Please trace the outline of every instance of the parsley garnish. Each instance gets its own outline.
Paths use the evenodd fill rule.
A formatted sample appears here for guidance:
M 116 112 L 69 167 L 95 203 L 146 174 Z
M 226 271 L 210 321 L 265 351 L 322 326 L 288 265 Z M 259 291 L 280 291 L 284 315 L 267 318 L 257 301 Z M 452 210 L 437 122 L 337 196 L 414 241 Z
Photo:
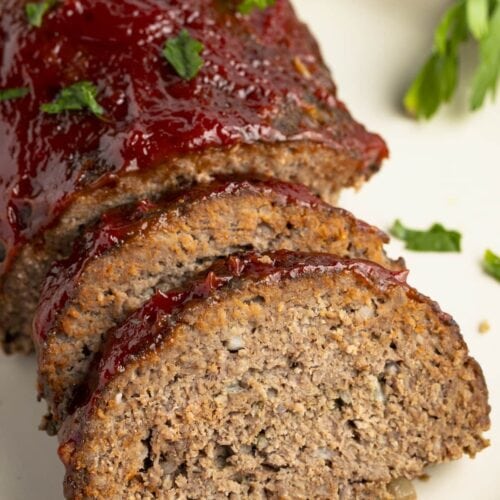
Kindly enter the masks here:
M 483 260 L 483 268 L 487 273 L 495 278 L 500 281 L 500 256 L 497 255 L 490 250 L 486 250 Z
M 406 248 L 410 250 L 421 251 L 444 252 L 461 252 L 461 234 L 456 231 L 451 231 L 446 229 L 440 224 L 434 224 L 429 230 L 425 231 L 412 230 L 404 227 L 400 220 L 396 220 L 390 231 L 393 236 L 406 242 Z
M 479 66 L 474 75 L 470 105 L 473 110 L 479 109 L 484 102 L 489 92 L 494 98 L 496 91 L 497 85 L 500 73 L 500 1 L 496 0 L 497 5 L 491 17 L 488 31 L 480 40 L 480 61 Z
M 103 116 L 104 110 L 99 104 L 96 99 L 97 93 L 97 87 L 88 81 L 83 81 L 74 84 L 61 90 L 59 94 L 53 102 L 41 105 L 41 110 L 46 113 L 53 114 L 57 114 L 66 111 L 78 111 L 86 109 L 90 110 L 95 116 Z
M 191 80 L 197 75 L 205 63 L 200 55 L 204 49 L 204 45 L 197 40 L 191 37 L 188 31 L 184 29 L 180 33 L 178 37 L 167 40 L 163 51 L 163 55 L 174 68 L 180 77 L 186 80 Z
M 458 84 L 460 46 L 472 36 L 477 42 L 480 54 L 478 66 L 473 79 L 470 97 L 470 107 L 475 110 L 481 107 L 489 93 L 494 97 L 500 73 L 500 0 L 459 0 L 444 15 L 435 32 L 433 52 L 417 76 L 404 99 L 404 105 L 408 112 L 417 118 L 431 118 L 443 103 L 449 102 L 455 93 Z
M 243 0 L 238 6 L 238 12 L 245 15 L 251 13 L 255 9 L 265 10 L 267 8 L 274 5 L 276 0 Z
M 0 101 L 3 101 L 16 99 L 24 97 L 29 94 L 29 89 L 24 87 L 20 87 L 18 88 L 14 88 L 4 89 L 0 90 Z
M 48 11 L 54 6 L 55 6 L 58 0 L 47 0 L 40 2 L 36 3 L 32 2 L 28 3 L 25 7 L 26 14 L 29 22 L 32 26 L 37 27 L 41 27 L 43 22 L 43 18 Z

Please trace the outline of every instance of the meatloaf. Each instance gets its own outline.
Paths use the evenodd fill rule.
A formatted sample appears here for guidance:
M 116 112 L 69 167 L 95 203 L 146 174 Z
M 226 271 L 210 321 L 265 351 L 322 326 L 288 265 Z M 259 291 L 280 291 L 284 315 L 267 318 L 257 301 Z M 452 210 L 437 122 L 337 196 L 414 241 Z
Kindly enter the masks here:
M 389 271 L 371 262 L 322 254 L 281 252 L 233 256 L 216 264 L 202 276 L 172 292 L 157 292 L 149 301 L 109 334 L 84 383 L 75 391 L 69 415 L 60 432 L 60 455 L 66 466 L 65 493 L 68 498 L 277 498 L 358 499 L 388 498 L 388 484 L 401 476 L 410 479 L 420 476 L 427 465 L 459 458 L 464 452 L 472 456 L 488 445 L 481 435 L 489 426 L 487 391 L 481 369 L 470 356 L 456 323 L 433 302 L 405 284 L 405 272 Z
M 52 259 L 66 255 L 80 227 L 97 218 L 105 209 L 144 198 L 156 198 L 165 191 L 223 174 L 254 172 L 306 184 L 329 199 L 344 186 L 358 185 L 378 170 L 388 151 L 382 139 L 354 121 L 338 95 L 313 36 L 297 18 L 288 0 L 278 0 L 267 8 L 240 14 L 238 0 L 69 0 L 50 2 L 39 27 L 31 25 L 25 12 L 26 0 L 1 0 L 0 11 L 1 89 L 18 89 L 18 98 L 0 101 L 0 341 L 7 351 L 30 351 L 30 327 L 22 310 L 32 312 L 38 297 L 40 283 Z M 200 72 L 187 76 L 166 58 L 166 44 L 200 49 Z
M 99 350 L 104 333 L 149 299 L 157 289 L 168 290 L 179 285 L 182 281 L 210 265 L 218 257 L 249 249 L 260 251 L 281 249 L 332 252 L 340 256 L 369 259 L 394 269 L 403 269 L 403 261 L 392 261 L 386 257 L 383 246 L 388 240 L 384 233 L 356 219 L 346 211 L 328 206 L 303 186 L 268 179 L 220 179 L 211 183 L 170 196 L 158 203 L 145 201 L 106 213 L 97 225 L 76 241 L 73 254 L 68 258 L 54 264 L 45 282 L 35 320 L 35 337 L 39 359 L 39 379 L 40 395 L 48 401 L 50 416 L 44 424 L 49 432 L 56 430 L 64 415 L 68 397 L 85 376 L 94 353 Z

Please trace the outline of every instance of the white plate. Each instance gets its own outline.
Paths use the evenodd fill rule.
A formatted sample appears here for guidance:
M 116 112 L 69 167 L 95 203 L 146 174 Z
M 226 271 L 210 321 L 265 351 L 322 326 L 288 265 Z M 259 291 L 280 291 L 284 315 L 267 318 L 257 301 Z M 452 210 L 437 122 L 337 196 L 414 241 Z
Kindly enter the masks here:
M 485 248 L 500 250 L 500 109 L 497 103 L 474 115 L 466 113 L 464 88 L 457 103 L 448 108 L 430 123 L 418 124 L 404 117 L 399 109 L 400 96 L 430 47 L 433 29 L 441 12 L 449 2 L 432 0 L 295 0 L 301 15 L 311 26 L 321 43 L 325 57 L 333 70 L 341 95 L 357 118 L 383 134 L 391 147 L 392 155 L 381 172 L 359 193 L 345 193 L 341 203 L 360 217 L 385 229 L 398 217 L 408 224 L 417 227 L 425 227 L 437 220 L 464 233 L 464 252 L 459 255 L 418 254 L 405 252 L 397 241 L 390 246 L 394 255 L 403 254 L 411 270 L 410 283 L 435 299 L 459 322 L 472 353 L 483 367 L 491 395 L 493 430 L 488 434 L 493 444 L 473 461 L 466 459 L 432 470 L 429 482 L 416 482 L 420 500 L 500 500 L 500 434 L 498 424 L 500 416 L 500 284 L 481 273 L 479 262 Z M 56 441 L 36 430 L 44 408 L 35 401 L 35 371 L 33 359 L 8 358 L 0 357 L 0 500 L 54 500 L 62 497 L 63 469 L 56 456 Z M 487 319 L 493 328 L 485 335 L 478 334 L 478 323 Z

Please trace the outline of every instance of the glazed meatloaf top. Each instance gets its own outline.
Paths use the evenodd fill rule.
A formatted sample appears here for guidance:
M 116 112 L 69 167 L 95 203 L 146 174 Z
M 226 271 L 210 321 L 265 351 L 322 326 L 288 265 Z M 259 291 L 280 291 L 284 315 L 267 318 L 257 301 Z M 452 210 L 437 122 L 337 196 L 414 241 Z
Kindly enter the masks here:
M 111 189 L 119 179 L 168 166 L 170 158 L 209 149 L 227 149 L 240 145 L 299 143 L 316 144 L 333 151 L 352 169 L 345 182 L 352 183 L 376 170 L 387 152 L 383 141 L 352 120 L 344 105 L 337 99 L 336 90 L 314 40 L 305 25 L 299 22 L 288 0 L 277 0 L 273 6 L 242 14 L 237 0 L 66 0 L 52 3 L 38 28 L 28 21 L 24 0 L 2 0 L 0 7 L 1 89 L 21 89 L 17 99 L 2 100 L 0 107 L 0 276 L 11 266 L 15 254 L 23 244 L 57 221 L 73 200 L 93 189 Z M 183 30 L 201 44 L 202 68 L 191 80 L 181 77 L 163 55 L 166 41 L 179 36 Z M 54 101 L 64 89 L 86 81 L 82 99 L 87 104 L 95 98 L 93 111 L 42 110 L 43 105 Z
M 385 488 L 394 478 L 418 478 L 426 465 L 476 453 L 488 444 L 481 435 L 489 426 L 487 392 L 481 370 L 469 354 L 455 322 L 434 303 L 405 284 L 404 273 L 391 272 L 371 262 L 338 258 L 331 255 L 278 252 L 233 256 L 174 292 L 160 292 L 117 328 L 111 331 L 85 382 L 75 394 L 70 416 L 60 433 L 60 454 L 67 467 L 66 494 L 69 498 L 129 497 L 168 498 L 181 494 L 194 499 L 236 495 L 245 497 L 347 499 L 395 498 Z

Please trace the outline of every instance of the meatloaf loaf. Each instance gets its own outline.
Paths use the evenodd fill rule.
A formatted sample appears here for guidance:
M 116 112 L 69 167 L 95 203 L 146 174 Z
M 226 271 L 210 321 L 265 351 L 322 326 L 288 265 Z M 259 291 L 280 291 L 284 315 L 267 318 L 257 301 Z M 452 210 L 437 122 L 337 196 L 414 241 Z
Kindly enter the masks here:
M 394 478 L 420 476 L 427 465 L 474 454 L 488 445 L 481 435 L 489 426 L 487 391 L 481 369 L 470 356 L 456 323 L 435 304 L 404 283 L 405 273 L 390 271 L 368 261 L 342 259 L 332 255 L 279 252 L 232 256 L 176 291 L 156 293 L 145 305 L 109 334 L 85 382 L 75 393 L 69 416 L 60 432 L 60 455 L 67 468 L 65 491 L 68 498 L 265 498 L 370 499 L 388 497 L 388 485 Z
M 273 180 L 222 179 L 170 196 L 158 203 L 145 201 L 106 213 L 98 224 L 76 241 L 73 255 L 53 265 L 43 288 L 40 304 L 35 319 L 35 337 L 39 359 L 39 379 L 40 395 L 48 401 L 51 417 L 45 422 L 48 432 L 56 430 L 64 415 L 68 397 L 85 376 L 92 356 L 99 349 L 104 333 L 149 299 L 156 289 L 169 290 L 209 265 L 217 258 L 239 251 L 252 249 L 260 251 L 281 249 L 332 252 L 340 256 L 369 259 L 394 269 L 403 269 L 402 261 L 392 261 L 386 257 L 383 246 L 387 241 L 387 236 L 371 226 L 357 220 L 348 212 L 328 205 L 315 196 L 305 187 Z
M 80 228 L 108 208 L 147 197 L 155 198 L 165 191 L 222 174 L 254 172 L 306 184 L 329 199 L 342 187 L 359 184 L 378 170 L 388 151 L 382 139 L 354 121 L 340 100 L 313 36 L 297 18 L 288 0 L 276 0 L 270 7 L 241 14 L 238 0 L 67 0 L 47 3 L 47 12 L 36 22 L 25 15 L 26 0 L 1 0 L 0 11 L 1 90 L 16 89 L 18 98 L 0 102 L 0 341 L 7 351 L 30 351 L 30 322 L 25 321 L 37 302 L 40 283 L 52 259 L 65 256 Z M 175 68 L 166 48 L 190 51 L 200 71 L 189 74 Z

